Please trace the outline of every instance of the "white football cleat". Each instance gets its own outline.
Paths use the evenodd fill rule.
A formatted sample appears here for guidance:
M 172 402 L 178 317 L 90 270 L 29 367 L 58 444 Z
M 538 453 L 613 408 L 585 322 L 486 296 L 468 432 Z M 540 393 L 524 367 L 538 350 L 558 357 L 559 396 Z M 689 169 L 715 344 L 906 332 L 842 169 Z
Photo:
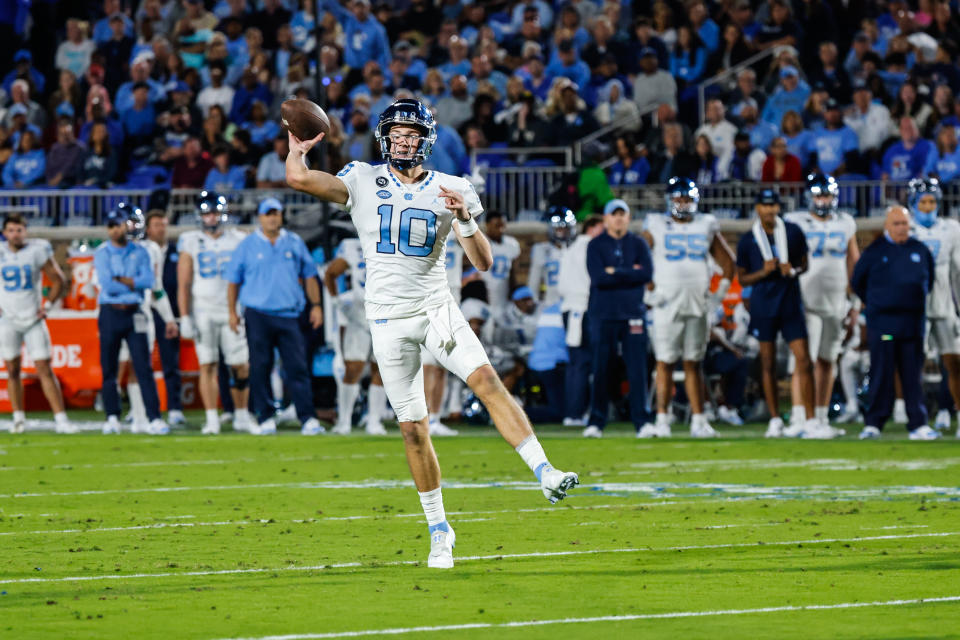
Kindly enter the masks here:
M 922 425 L 910 431 L 909 436 L 909 440 L 922 440 L 926 441 L 940 439 L 940 432 L 933 429 L 927 425 Z
M 846 434 L 845 429 L 832 427 L 831 425 L 827 424 L 819 423 L 816 427 L 805 431 L 803 437 L 809 439 L 828 440 L 840 437 Z
M 661 423 L 657 424 L 649 423 L 645 423 L 637 432 L 636 437 L 645 439 L 648 438 L 669 438 L 672 434 L 671 428 L 669 423 Z
M 846 424 L 854 422 L 858 422 L 862 420 L 862 417 L 859 411 L 855 409 L 851 410 L 846 406 L 838 417 L 833 421 L 838 424 Z
M 590 438 L 602 438 L 603 434 L 603 430 L 598 427 L 599 426 L 591 425 L 584 429 L 582 433 L 583 437 Z
M 720 406 L 717 410 L 717 420 L 735 426 L 743 426 L 744 422 L 738 413 L 737 410 L 726 406 Z
M 585 421 L 581 418 L 563 418 L 563 427 L 586 427 Z
M 769 420 L 767 429 L 765 433 L 765 438 L 778 438 L 783 436 L 784 423 L 781 417 L 774 417 Z
M 325 434 L 326 430 L 324 426 L 320 424 L 319 420 L 316 418 L 309 418 L 301 427 L 301 435 L 311 436 Z
M 255 424 L 250 426 L 250 433 L 253 435 L 275 435 L 277 432 L 277 425 L 273 418 L 271 418 L 266 420 L 258 425 Z
M 227 424 L 232 422 L 234 418 L 234 414 L 230 412 L 225 412 L 220 415 L 219 421 L 220 420 L 221 425 Z
M 11 423 L 11 433 L 16 434 L 24 433 L 25 429 L 25 420 L 16 420 Z
M 117 434 L 121 433 L 121 426 L 119 420 L 114 416 L 110 416 L 104 424 L 102 428 L 102 433 L 105 435 Z
M 337 423 L 331 430 L 331 433 L 337 435 L 349 435 L 352 428 L 350 424 Z
M 691 423 L 690 430 L 690 436 L 694 438 L 714 438 L 719 436 L 718 432 L 706 421 L 696 424 Z
M 946 431 L 950 430 L 952 417 L 949 410 L 942 409 L 937 412 L 934 424 L 934 428 L 940 431 Z
M 149 435 L 168 435 L 170 432 L 170 427 L 166 422 L 159 418 L 154 420 L 149 424 L 148 431 Z
M 186 422 L 185 416 L 182 411 L 178 410 L 169 410 L 168 413 L 168 417 L 167 421 L 170 426 L 173 427 L 183 426 Z
M 275 420 L 277 424 L 290 423 L 299 423 L 296 406 L 292 403 L 276 414 Z
M 579 484 L 579 479 L 577 474 L 573 472 L 563 472 L 553 468 L 544 471 L 541 475 L 541 488 L 544 495 L 552 505 L 566 497 L 567 490 L 571 489 Z
M 221 426 L 219 420 L 215 422 L 207 422 L 200 432 L 204 435 L 215 435 L 219 434 L 221 430 Z
M 59 434 L 75 434 L 79 432 L 79 428 L 74 424 L 65 420 L 64 422 L 57 422 L 55 425 L 55 432 Z
M 136 434 L 150 434 L 150 423 L 137 421 L 130 421 L 130 432 Z
M 438 420 L 428 424 L 429 428 L 429 432 L 431 436 L 455 436 L 459 434 L 458 430 L 453 429 L 445 425 Z
M 252 419 L 248 417 L 244 419 L 234 418 L 231 415 L 232 428 L 234 432 L 249 432 L 253 423 Z M 221 425 L 225 424 L 221 417 L 219 421 Z
M 859 435 L 859 440 L 876 439 L 880 439 L 881 435 L 880 431 L 877 427 L 873 426 L 865 426 Z
M 456 537 L 453 528 L 448 524 L 448 531 L 436 530 L 431 535 L 431 548 L 427 564 L 429 568 L 447 569 L 452 568 L 454 564 L 452 555 Z
M 368 435 L 380 436 L 387 435 L 388 433 L 384 425 L 380 422 L 368 422 L 365 427 L 365 433 Z

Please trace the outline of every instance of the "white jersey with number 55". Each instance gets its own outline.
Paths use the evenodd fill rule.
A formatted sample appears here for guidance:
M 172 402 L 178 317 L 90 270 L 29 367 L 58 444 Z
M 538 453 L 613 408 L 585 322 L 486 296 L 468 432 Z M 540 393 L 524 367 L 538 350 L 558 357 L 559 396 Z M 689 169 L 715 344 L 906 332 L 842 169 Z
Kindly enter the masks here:
M 840 212 L 823 219 L 807 211 L 799 211 L 786 214 L 783 219 L 798 225 L 804 233 L 808 247 L 808 270 L 799 277 L 803 302 L 805 310 L 833 317 L 843 317 L 847 311 L 847 255 L 850 239 L 856 235 L 856 223 L 848 213 Z
M 17 251 L 13 251 L 7 242 L 0 243 L 0 305 L 0 311 L 6 320 L 24 328 L 28 327 L 36 321 L 42 294 L 40 285 L 42 268 L 53 255 L 52 247 L 48 241 L 43 239 L 28 239 L 23 247 Z
M 192 308 L 194 312 L 227 314 L 227 282 L 223 276 L 236 248 L 245 237 L 244 233 L 236 229 L 227 229 L 218 237 L 214 237 L 200 230 L 192 230 L 181 235 L 178 242 L 178 253 L 190 255 L 193 261 L 192 298 Z
M 649 215 L 646 219 L 646 229 L 653 239 L 654 284 L 657 299 L 662 300 L 667 307 L 674 307 L 676 315 L 697 317 L 707 314 L 707 299 L 712 274 L 708 258 L 715 235 L 719 232 L 719 226 L 715 216 L 708 214 L 697 214 L 692 221 L 681 223 L 666 215 Z
M 483 210 L 474 187 L 466 179 L 428 170 L 421 180 L 413 184 L 403 184 L 392 174 L 386 164 L 372 166 L 362 162 L 350 162 L 337 175 L 348 189 L 347 209 L 357 230 L 366 264 L 365 306 L 369 320 L 410 317 L 448 301 L 451 295 L 446 271 L 445 246 L 455 216 L 444 206 L 439 186 L 462 193 L 469 213 L 476 218 Z

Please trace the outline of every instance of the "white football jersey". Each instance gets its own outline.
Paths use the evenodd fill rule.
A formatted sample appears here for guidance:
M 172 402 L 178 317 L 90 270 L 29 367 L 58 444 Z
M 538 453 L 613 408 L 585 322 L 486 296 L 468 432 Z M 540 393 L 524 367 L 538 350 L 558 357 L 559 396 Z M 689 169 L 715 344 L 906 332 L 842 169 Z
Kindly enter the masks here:
M 935 277 L 933 289 L 927 299 L 926 313 L 928 318 L 945 318 L 955 316 L 956 312 L 950 280 L 960 278 L 960 224 L 956 220 L 945 218 L 938 218 L 930 228 L 914 223 L 912 229 L 913 236 L 926 245 L 933 257 L 935 266 Z
M 49 241 L 42 239 L 28 239 L 20 250 L 14 251 L 7 242 L 0 243 L 0 276 L 3 280 L 0 284 L 0 310 L 4 318 L 26 328 L 35 322 L 42 300 L 41 280 L 42 268 L 53 255 L 53 251 Z
M 349 290 L 355 297 L 356 302 L 363 304 L 366 281 L 366 263 L 364 258 L 360 241 L 358 238 L 347 238 L 342 240 L 335 253 L 335 256 L 343 259 L 348 263 L 350 278 L 350 286 Z
M 451 292 L 455 300 L 459 304 L 461 300 L 461 296 L 463 269 L 464 250 L 457 239 L 455 235 L 451 235 L 447 241 L 446 245 L 445 266 L 448 282 Z
M 541 282 L 545 290 L 541 301 L 547 306 L 552 305 L 560 299 L 560 294 L 558 289 L 560 265 L 566 248 L 559 247 L 551 242 L 540 242 L 532 246 L 530 259 L 531 263 L 527 285 L 533 292 L 536 300 L 541 300 Z
M 656 297 L 675 309 L 675 315 L 692 316 L 703 316 L 707 310 L 706 305 L 712 273 L 709 259 L 710 251 L 715 235 L 719 232 L 719 226 L 715 216 L 708 214 L 697 214 L 691 222 L 680 223 L 668 215 L 652 214 L 646 217 L 645 227 L 654 240 L 652 251 Z
M 834 317 L 843 317 L 847 310 L 847 299 L 848 277 L 846 264 L 849 241 L 856 233 L 856 224 L 851 215 L 840 211 L 823 220 L 808 211 L 798 211 L 785 214 L 784 219 L 799 226 L 805 235 L 808 248 L 808 270 L 799 277 L 804 309 Z
M 192 298 L 192 308 L 194 312 L 227 312 L 227 282 L 224 275 L 235 249 L 245 237 L 244 233 L 234 228 L 227 228 L 218 237 L 214 237 L 201 230 L 190 230 L 181 235 L 178 242 L 178 252 L 190 255 L 193 261 Z
M 509 302 L 510 274 L 514 260 L 520 255 L 521 251 L 518 241 L 513 236 L 503 235 L 500 243 L 490 240 L 493 257 L 493 263 L 490 269 L 481 274 L 487 290 L 488 302 L 493 309 L 495 318 Z
M 365 305 L 368 319 L 383 319 L 409 317 L 449 301 L 451 296 L 446 269 L 446 243 L 454 217 L 440 198 L 439 186 L 462 193 L 469 213 L 476 218 L 483 210 L 474 187 L 466 179 L 428 170 L 425 177 L 415 184 L 405 185 L 392 174 L 386 164 L 373 166 L 356 160 L 345 166 L 337 175 L 346 185 L 348 192 L 346 207 L 357 230 L 366 264 Z

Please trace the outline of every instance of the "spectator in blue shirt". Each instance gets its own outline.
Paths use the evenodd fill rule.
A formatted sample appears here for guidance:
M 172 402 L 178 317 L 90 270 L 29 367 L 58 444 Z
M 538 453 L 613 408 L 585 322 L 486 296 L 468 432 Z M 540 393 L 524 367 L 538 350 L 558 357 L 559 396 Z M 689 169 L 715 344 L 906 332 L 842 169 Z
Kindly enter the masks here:
M 798 69 L 789 65 L 782 68 L 780 72 L 780 84 L 769 98 L 763 110 L 762 120 L 775 124 L 781 122 L 785 113 L 792 110 L 801 113 L 810 94 L 810 87 L 800 79 Z
M 881 165 L 881 176 L 883 180 L 905 181 L 921 176 L 930 154 L 935 148 L 930 141 L 920 138 L 917 126 L 913 119 L 908 116 L 904 116 L 900 119 L 899 126 L 901 139 L 887 149 L 883 157 Z
M 684 81 L 679 83 L 682 89 L 684 84 L 688 86 L 697 83 L 706 72 L 707 50 L 699 36 L 686 24 L 677 29 L 677 42 L 670 54 L 670 72 L 676 79 Z
M 265 198 L 258 206 L 259 229 L 247 236 L 235 249 L 227 267 L 229 324 L 232 331 L 240 332 L 241 320 L 237 312 L 238 302 L 243 308 L 250 355 L 250 393 L 251 407 L 260 424 L 255 428 L 258 436 L 276 433 L 273 405 L 270 392 L 270 375 L 274 361 L 274 348 L 279 351 L 289 393 L 296 407 L 304 435 L 314 435 L 325 432 L 315 417 L 309 373 L 307 369 L 306 347 L 298 319 L 305 305 L 304 289 L 310 304 L 309 321 L 314 330 L 320 327 L 323 319 L 317 268 L 304 242 L 298 235 L 283 229 L 282 205 L 276 198 Z
M 590 79 L 590 68 L 586 63 L 579 59 L 572 40 L 566 39 L 557 46 L 556 59 L 550 62 L 546 69 L 546 74 L 553 77 L 567 77 L 580 87 L 586 87 Z
M 938 178 L 942 184 L 951 181 L 960 174 L 960 152 L 955 126 L 941 126 L 936 133 L 936 147 L 929 153 L 924 169 L 924 173 Z
M 859 147 L 859 141 L 855 132 L 843 122 L 843 116 L 839 104 L 833 98 L 829 98 L 826 103 L 825 124 L 823 128 L 811 132 L 808 142 L 808 148 L 813 166 L 820 172 L 835 175 L 846 173 L 849 167 L 855 165 Z
M 110 20 L 116 16 L 123 22 L 124 28 L 124 35 L 130 37 L 134 37 L 134 25 L 132 19 L 122 12 L 121 0 L 104 0 L 103 7 L 105 17 L 100 19 L 94 24 L 93 33 L 93 39 L 97 45 L 104 44 L 112 38 L 112 31 L 110 25 Z
M 739 118 L 742 124 L 741 129 L 750 135 L 751 146 L 766 151 L 775 137 L 779 135 L 778 128 L 772 124 L 759 119 L 759 109 L 756 100 L 748 97 L 733 108 L 732 115 Z
M 712 53 L 718 50 L 720 46 L 720 28 L 710 17 L 706 5 L 702 0 L 687 4 L 689 21 L 709 53 Z
M 244 188 L 246 181 L 246 171 L 241 167 L 230 165 L 230 149 L 225 145 L 214 148 L 212 155 L 213 166 L 206 177 L 203 188 L 208 191 L 221 192 Z
M 114 109 L 121 114 L 132 107 L 134 101 L 133 94 L 134 89 L 140 82 L 148 85 L 150 102 L 156 104 L 166 99 L 166 93 L 161 83 L 150 77 L 150 63 L 145 59 L 139 56 L 130 67 L 130 80 L 121 85 L 117 91 L 114 101 Z
M 346 45 L 344 54 L 346 66 L 354 70 L 361 70 L 368 61 L 375 61 L 385 70 L 389 64 L 390 46 L 385 29 L 370 12 L 370 0 L 351 0 L 352 11 L 341 6 L 338 0 L 323 0 L 321 6 L 327 11 L 332 13 L 341 25 L 344 31 Z
M 445 81 L 456 75 L 468 75 L 471 71 L 471 63 L 469 57 L 469 47 L 467 41 L 463 38 L 454 34 L 450 39 L 448 44 L 449 56 L 449 60 L 437 67 L 442 76 Z
M 249 120 L 253 102 L 258 100 L 266 104 L 273 104 L 273 94 L 266 85 L 260 82 L 252 69 L 248 67 L 244 71 L 240 85 L 235 92 L 229 116 L 232 122 L 241 123 Z
M 563 37 L 570 39 L 578 56 L 582 54 L 585 47 L 591 42 L 591 34 L 581 25 L 581 17 L 576 8 L 568 3 L 561 8 L 559 21 L 556 27 L 555 34 L 563 34 Z
M 810 132 L 804 129 L 803 121 L 798 112 L 791 110 L 785 113 L 781 122 L 781 129 L 782 135 L 786 143 L 788 152 L 799 159 L 802 167 L 807 167 L 809 159 L 809 144 Z
M 254 145 L 263 149 L 267 147 L 280 131 L 279 126 L 275 120 L 267 118 L 267 107 L 261 100 L 254 100 L 251 107 L 250 120 L 241 126 L 251 133 L 251 140 Z
M 10 157 L 4 166 L 2 175 L 4 186 L 10 188 L 28 188 L 43 182 L 45 176 L 46 162 L 44 151 L 37 147 L 37 142 L 34 132 L 27 130 L 22 133 L 17 149 Z
M 487 82 L 491 84 L 496 90 L 501 98 L 507 95 L 507 85 L 508 77 L 502 72 L 494 69 L 493 62 L 486 54 L 480 54 L 474 56 L 471 60 L 471 71 L 467 85 L 468 92 L 472 95 L 476 95 L 478 88 L 482 83 Z
M 634 137 L 630 134 L 620 134 L 615 141 L 617 161 L 608 168 L 609 183 L 611 187 L 631 185 L 641 185 L 645 184 L 650 171 L 650 166 L 645 156 L 640 154 Z
M 21 49 L 16 52 L 14 56 L 14 68 L 5 77 L 3 81 L 3 89 L 10 95 L 12 84 L 17 78 L 23 78 L 29 81 L 33 87 L 33 92 L 37 95 L 42 95 L 45 87 L 46 79 L 39 71 L 32 66 L 32 55 L 28 49 Z
M 9 138 L 11 145 L 15 150 L 18 146 L 22 133 L 29 130 L 35 134 L 35 140 L 42 140 L 42 133 L 41 129 L 28 121 L 28 110 L 26 106 L 20 103 L 15 103 L 9 109 L 7 114 L 11 121 L 10 123 Z
M 138 82 L 134 88 L 132 104 L 125 111 L 121 111 L 121 120 L 126 138 L 137 138 L 143 140 L 152 139 L 156 125 L 155 121 L 156 117 L 154 106 L 149 99 L 149 88 L 145 82 Z

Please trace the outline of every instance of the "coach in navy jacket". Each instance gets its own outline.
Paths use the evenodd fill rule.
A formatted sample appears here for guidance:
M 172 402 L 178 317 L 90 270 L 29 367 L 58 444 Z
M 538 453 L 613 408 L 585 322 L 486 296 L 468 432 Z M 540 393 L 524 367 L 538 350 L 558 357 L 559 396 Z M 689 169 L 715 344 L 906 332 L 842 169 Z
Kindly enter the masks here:
M 590 437 L 600 437 L 605 426 L 608 409 L 608 374 L 620 343 L 630 386 L 630 406 L 631 418 L 637 431 L 650 420 L 646 407 L 647 361 L 647 338 L 644 323 L 645 308 L 643 301 L 645 286 L 652 280 L 653 268 L 649 248 L 642 237 L 629 232 L 630 209 L 623 200 L 615 199 L 604 207 L 604 221 L 605 231 L 589 242 L 587 249 L 587 266 L 591 281 L 588 311 L 593 358 L 593 389 L 590 421 L 584 435 Z
M 851 288 L 865 304 L 868 340 L 871 359 L 869 399 L 861 438 L 877 437 L 891 413 L 895 397 L 894 384 L 895 373 L 899 371 L 909 421 L 908 428 L 912 431 L 927 424 L 927 415 L 921 387 L 921 376 L 924 359 L 924 334 L 926 298 L 934 283 L 934 261 L 925 244 L 910 236 L 908 213 L 902 206 L 892 206 L 888 210 L 883 234 L 864 250 L 851 278 Z

